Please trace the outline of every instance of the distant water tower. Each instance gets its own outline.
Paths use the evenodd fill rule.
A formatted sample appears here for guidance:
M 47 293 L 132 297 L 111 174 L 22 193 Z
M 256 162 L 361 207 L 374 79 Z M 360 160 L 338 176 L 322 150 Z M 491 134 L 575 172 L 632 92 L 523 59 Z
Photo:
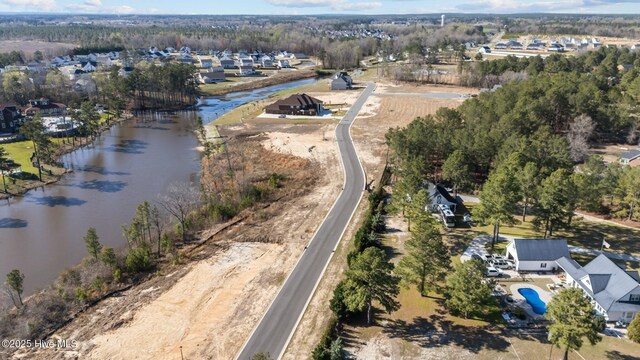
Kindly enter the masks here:
M 444 13 L 442 16 L 441 14 L 441 27 L 444 27 L 445 17 Z

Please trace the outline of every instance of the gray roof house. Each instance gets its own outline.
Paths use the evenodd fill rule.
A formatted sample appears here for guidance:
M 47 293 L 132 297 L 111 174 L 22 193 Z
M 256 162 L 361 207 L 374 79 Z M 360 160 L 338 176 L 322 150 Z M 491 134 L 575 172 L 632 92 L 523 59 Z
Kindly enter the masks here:
M 625 271 L 603 254 L 601 254 L 583 267 L 568 257 L 562 257 L 556 261 L 558 265 L 565 273 L 567 286 L 582 289 L 589 298 L 594 306 L 596 313 L 603 315 L 607 321 L 621 321 L 629 323 L 640 310 L 640 277 L 637 271 Z
M 435 184 L 427 181 L 423 183 L 422 187 L 427 189 L 431 203 L 425 210 L 432 212 L 438 212 L 438 206 L 442 204 L 446 205 L 449 209 L 455 212 L 458 204 L 458 202 L 446 189 L 443 185 L 439 184 Z
M 331 79 L 331 90 L 344 90 L 351 89 L 353 84 L 352 79 L 348 74 L 347 72 L 337 72 Z
M 513 239 L 508 245 L 506 251 L 506 257 L 514 260 L 516 271 L 552 271 L 557 270 L 556 260 L 563 257 L 570 258 L 568 247 L 565 239 Z
M 639 157 L 640 157 L 640 150 L 630 150 L 630 151 L 620 154 L 619 158 L 619 162 L 623 165 L 630 165 L 630 163 Z

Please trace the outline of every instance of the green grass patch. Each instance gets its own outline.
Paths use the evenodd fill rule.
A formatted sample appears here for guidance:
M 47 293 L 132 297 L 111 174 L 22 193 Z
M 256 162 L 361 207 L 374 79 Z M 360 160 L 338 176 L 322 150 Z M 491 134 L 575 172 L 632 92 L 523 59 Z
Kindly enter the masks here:
M 570 228 L 566 229 L 560 229 L 553 232 L 552 238 L 565 238 L 570 245 L 580 246 L 589 249 L 593 249 L 600 250 L 603 238 L 607 239 L 612 247 L 606 251 L 640 256 L 640 242 L 636 240 L 640 237 L 640 230 L 627 228 L 608 223 L 587 221 L 579 217 L 574 217 Z M 501 225 L 500 230 L 500 235 L 504 235 L 521 238 L 542 238 L 544 234 L 543 229 L 536 229 L 531 222 L 535 216 L 528 215 L 525 222 L 521 222 L 521 218 L 518 214 L 513 217 L 520 222 L 514 226 Z M 493 225 L 479 225 L 471 229 L 478 234 L 493 234 Z M 473 217 L 474 205 L 467 205 Z
M 24 141 L 14 142 L 1 145 L 7 152 L 9 158 L 22 166 L 22 171 L 37 174 L 37 170 L 31 163 L 30 158 L 33 153 L 33 144 L 29 139 Z

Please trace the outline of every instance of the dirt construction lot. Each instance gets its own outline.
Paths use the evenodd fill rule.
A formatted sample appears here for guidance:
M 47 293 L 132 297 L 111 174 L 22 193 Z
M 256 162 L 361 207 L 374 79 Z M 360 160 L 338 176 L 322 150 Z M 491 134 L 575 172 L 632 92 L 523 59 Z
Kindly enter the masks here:
M 202 250 L 196 248 L 190 258 L 197 259 L 173 273 L 160 275 L 118 296 L 107 299 L 56 333 L 55 337 L 77 340 L 80 348 L 64 352 L 45 351 L 23 354 L 26 358 L 47 359 L 79 356 L 84 359 L 155 359 L 180 358 L 180 346 L 186 359 L 231 359 L 239 350 L 244 341 L 264 312 L 337 195 L 343 183 L 341 164 L 338 158 L 333 125 L 312 124 L 306 125 L 277 124 L 273 125 L 240 125 L 220 130 L 224 135 L 245 137 L 247 143 L 260 148 L 260 158 L 263 163 L 292 164 L 291 176 L 293 181 L 303 183 L 304 179 L 296 179 L 295 169 L 299 168 L 305 178 L 312 179 L 310 188 L 295 188 L 291 190 L 303 195 L 283 194 L 285 200 L 251 213 L 249 217 L 204 245 Z

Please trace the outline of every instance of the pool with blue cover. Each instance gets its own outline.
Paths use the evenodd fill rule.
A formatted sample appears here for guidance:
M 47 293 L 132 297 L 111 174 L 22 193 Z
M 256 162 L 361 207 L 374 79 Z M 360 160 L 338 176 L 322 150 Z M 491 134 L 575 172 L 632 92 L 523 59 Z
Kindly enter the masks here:
M 518 291 L 532 307 L 534 312 L 539 315 L 544 315 L 546 312 L 546 303 L 541 300 L 537 291 L 531 288 L 519 288 Z

